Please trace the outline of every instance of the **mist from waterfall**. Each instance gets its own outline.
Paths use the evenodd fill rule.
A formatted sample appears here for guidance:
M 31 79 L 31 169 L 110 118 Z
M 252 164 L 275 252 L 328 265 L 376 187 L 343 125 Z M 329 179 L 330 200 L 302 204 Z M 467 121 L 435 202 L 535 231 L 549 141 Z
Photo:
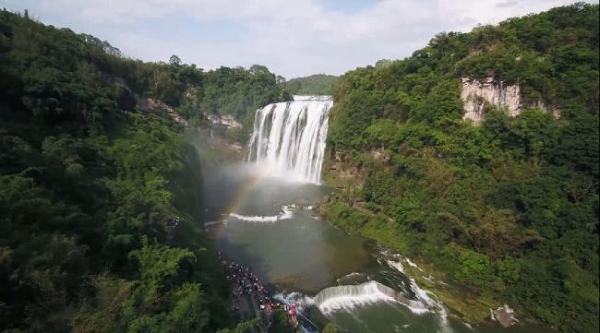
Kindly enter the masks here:
M 267 174 L 281 176 L 291 179 L 319 184 L 320 183 L 325 151 L 325 141 L 327 136 L 329 112 L 334 103 L 330 96 L 294 96 L 294 101 L 270 104 L 258 110 L 255 116 L 254 127 L 247 153 L 247 162 L 254 163 Z

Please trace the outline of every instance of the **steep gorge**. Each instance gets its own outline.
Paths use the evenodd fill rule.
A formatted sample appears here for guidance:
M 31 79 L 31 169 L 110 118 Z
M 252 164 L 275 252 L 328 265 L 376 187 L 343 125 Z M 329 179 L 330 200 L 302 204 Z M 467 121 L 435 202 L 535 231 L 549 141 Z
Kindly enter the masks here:
M 472 320 L 481 320 L 489 315 L 487 308 L 509 303 L 520 313 L 566 332 L 594 332 L 598 330 L 598 210 L 598 73 L 598 5 L 576 4 L 490 26 L 479 27 L 468 33 L 442 33 L 410 57 L 382 66 L 359 68 L 341 76 L 334 92 L 335 105 L 331 114 L 325 177 L 343 190 L 330 198 L 320 209 L 326 219 L 350 232 L 370 237 L 419 261 L 434 274 L 466 287 L 470 295 L 469 300 L 443 288 L 436 293 L 446 304 Z M 542 47 L 531 39 L 531 35 L 540 33 L 547 37 Z M 574 286 L 565 290 L 550 281 Z

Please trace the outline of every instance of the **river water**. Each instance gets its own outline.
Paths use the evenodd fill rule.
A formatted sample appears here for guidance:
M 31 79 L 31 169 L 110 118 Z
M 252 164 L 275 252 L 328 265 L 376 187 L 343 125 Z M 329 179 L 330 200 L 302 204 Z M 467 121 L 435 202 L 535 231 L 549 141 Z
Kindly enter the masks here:
M 369 241 L 349 235 L 319 219 L 311 208 L 331 190 L 325 186 L 287 181 L 257 174 L 255 170 L 242 166 L 232 166 L 205 172 L 205 203 L 210 220 L 207 224 L 207 228 L 218 249 L 234 260 L 250 267 L 264 282 L 274 287 L 279 299 L 299 304 L 306 319 L 320 327 L 327 322 L 334 322 L 342 332 L 370 332 L 374 333 L 403 332 L 421 333 L 446 332 L 464 333 L 469 332 L 523 332 L 541 333 L 547 330 L 518 324 L 507 330 L 492 322 L 473 327 L 447 317 L 448 309 L 419 287 L 400 271 L 407 263 Z

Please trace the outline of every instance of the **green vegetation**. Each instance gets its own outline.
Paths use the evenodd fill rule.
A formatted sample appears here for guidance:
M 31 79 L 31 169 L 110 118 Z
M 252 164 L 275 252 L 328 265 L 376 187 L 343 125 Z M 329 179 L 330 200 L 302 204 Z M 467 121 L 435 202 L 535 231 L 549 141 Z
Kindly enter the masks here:
M 171 105 L 179 106 L 177 112 L 190 120 L 191 124 L 204 128 L 210 127 L 216 135 L 229 141 L 245 144 L 252 132 L 255 111 L 262 106 L 275 102 L 292 100 L 292 96 L 287 91 L 281 80 L 264 66 L 254 65 L 247 69 L 240 67 L 233 68 L 223 67 L 206 72 L 193 66 L 177 64 L 174 68 L 173 80 L 181 86 L 177 96 L 184 96 L 180 101 L 174 100 Z M 230 115 L 242 124 L 242 128 L 225 128 L 221 126 L 208 126 L 206 119 L 207 115 L 221 116 Z
M 323 333 L 337 333 L 337 330 L 334 324 L 330 323 L 326 325 L 323 330 Z
M 274 102 L 293 100 L 281 82 L 277 82 L 277 77 L 264 66 L 254 65 L 247 69 L 240 67 L 233 68 L 223 67 L 206 72 L 194 65 L 182 64 L 178 57 L 173 55 L 168 64 L 161 63 L 151 64 L 138 63 L 138 68 L 133 69 L 137 75 L 143 75 L 144 79 L 140 82 L 128 82 L 130 86 L 134 84 L 142 89 L 144 96 L 160 100 L 174 107 L 178 114 L 189 120 L 192 125 L 202 128 L 214 130 L 213 134 L 232 142 L 237 142 L 244 144 L 251 134 L 255 112 L 258 108 Z M 219 117 L 227 115 L 231 116 L 242 124 L 241 128 L 228 129 L 224 127 L 211 125 L 206 117 L 212 116 Z
M 260 65 L 254 65 L 247 69 L 240 67 L 233 68 L 223 67 L 205 73 L 194 66 L 178 65 L 178 70 L 180 74 L 174 79 L 181 82 L 191 82 L 192 84 L 186 92 L 186 97 L 181 104 L 180 113 L 191 119 L 202 119 L 203 114 L 223 115 L 228 114 L 243 122 L 248 116 L 253 117 L 255 111 L 260 107 L 274 102 L 291 100 L 292 98 L 281 82 L 277 82 L 277 77 L 265 67 Z
M 146 63 L 123 58 L 118 49 L 91 36 L 43 25 L 28 18 L 0 10 L 0 212 L 0 332 L 212 332 L 231 326 L 229 292 L 221 267 L 202 228 L 203 214 L 201 193 L 202 177 L 196 150 L 182 140 L 181 127 L 168 113 L 144 111 L 136 105 L 146 97 L 166 102 L 180 109 L 189 117 L 198 117 L 202 111 L 234 113 L 242 118 L 246 109 L 240 108 L 230 112 L 227 98 L 239 98 L 241 105 L 248 107 L 277 100 L 279 88 L 266 68 L 258 66 L 246 71 L 221 69 L 206 73 L 192 66 L 182 65 L 175 55 L 169 63 Z M 215 77 L 237 81 L 236 75 L 243 75 L 254 90 L 232 97 Z
M 321 209 L 327 218 L 349 231 L 371 237 L 431 267 L 445 277 L 468 287 L 471 297 L 446 301 L 470 320 L 483 320 L 489 304 L 498 306 L 505 302 L 517 308 L 518 312 L 566 332 L 597 332 L 599 309 L 598 161 L 599 149 L 598 91 L 599 55 L 599 5 L 577 4 L 539 14 L 507 20 L 496 26 L 479 26 L 469 33 L 442 33 L 433 38 L 427 47 L 402 60 L 361 68 L 344 74 L 336 84 L 328 145 L 331 157 L 326 177 L 346 189 Z M 534 106 L 538 101 L 561 112 L 560 120 L 533 107 L 514 118 L 489 104 L 483 126 L 474 126 L 462 120 L 463 108 L 460 93 L 460 76 L 476 78 L 490 77 L 520 85 L 525 106 Z
M 288 92 L 293 95 L 333 95 L 333 88 L 332 88 L 338 77 L 329 75 L 321 74 L 316 74 L 310 76 L 298 78 L 291 79 L 285 83 L 285 87 Z

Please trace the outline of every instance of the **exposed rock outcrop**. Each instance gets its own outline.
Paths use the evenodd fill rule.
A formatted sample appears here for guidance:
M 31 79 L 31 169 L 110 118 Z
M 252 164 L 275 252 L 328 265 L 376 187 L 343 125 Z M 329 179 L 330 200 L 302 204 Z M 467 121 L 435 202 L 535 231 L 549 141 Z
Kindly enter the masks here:
M 137 98 L 137 103 L 143 111 L 152 112 L 159 114 L 166 114 L 170 117 L 176 122 L 183 126 L 188 126 L 188 122 L 178 114 L 168 105 L 160 101 L 149 98 Z
M 372 149 L 370 153 L 374 160 L 377 161 L 382 161 L 386 163 L 390 161 L 390 157 L 389 154 L 386 154 L 383 148 L 379 148 L 381 149 Z
M 469 119 L 478 125 L 484 118 L 484 109 L 486 103 L 506 109 L 509 116 L 514 117 L 518 116 L 525 108 L 521 101 L 520 86 L 517 84 L 509 85 L 505 82 L 492 77 L 488 77 L 482 80 L 473 79 L 468 77 L 462 77 L 461 95 L 464 105 L 464 114 L 463 119 Z M 560 110 L 554 106 L 547 108 L 541 100 L 527 107 L 537 108 L 544 112 L 551 112 L 556 119 L 560 118 Z
M 500 322 L 501 325 L 505 327 L 509 327 L 520 321 L 515 318 L 514 314 L 514 310 L 509 307 L 506 303 L 503 307 L 499 307 L 495 310 L 490 309 L 491 315 L 492 320 Z
M 485 102 L 500 107 L 506 108 L 510 116 L 516 116 L 520 114 L 522 110 L 520 88 L 518 84 L 510 85 L 503 81 L 498 80 L 490 76 L 482 81 L 466 77 L 462 77 L 461 98 L 463 100 L 465 113 L 463 118 L 472 120 L 475 123 L 480 123 L 484 117 L 483 113 Z
M 207 114 L 207 119 L 212 123 L 216 125 L 222 125 L 226 127 L 227 127 L 227 129 L 237 128 L 241 128 L 242 124 L 237 121 L 236 121 L 234 117 L 230 115 L 217 115 L 209 114 L 208 116 Z

